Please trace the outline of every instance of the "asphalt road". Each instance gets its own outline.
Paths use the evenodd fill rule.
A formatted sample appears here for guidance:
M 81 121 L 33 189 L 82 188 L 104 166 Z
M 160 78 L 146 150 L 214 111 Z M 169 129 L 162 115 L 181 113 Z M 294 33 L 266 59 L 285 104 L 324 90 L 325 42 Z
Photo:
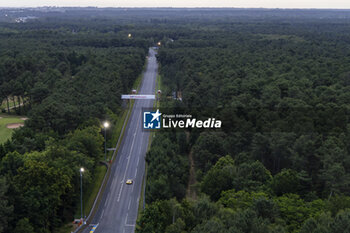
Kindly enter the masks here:
M 142 117 L 143 107 L 153 107 L 153 100 L 136 100 L 127 126 L 126 127 L 124 136 L 116 158 L 111 168 L 111 175 L 104 193 L 98 210 L 91 223 L 98 226 L 94 229 L 93 233 L 127 233 L 134 232 L 137 216 L 142 183 L 145 170 L 145 159 L 149 138 L 149 132 L 142 130 Z M 156 52 L 150 48 L 148 63 L 139 92 L 139 94 L 154 94 L 158 66 L 155 56 Z M 133 185 L 128 185 L 125 183 L 127 179 L 133 179 Z M 89 233 L 92 229 L 91 225 L 84 230 L 84 233 Z

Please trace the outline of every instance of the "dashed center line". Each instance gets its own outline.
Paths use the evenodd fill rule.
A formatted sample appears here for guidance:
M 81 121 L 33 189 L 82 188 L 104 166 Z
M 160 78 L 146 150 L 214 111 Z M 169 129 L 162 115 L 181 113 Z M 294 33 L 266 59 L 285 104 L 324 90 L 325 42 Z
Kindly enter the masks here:
M 136 134 L 135 132 L 132 143 L 130 150 L 129 157 L 128 155 L 128 160 L 124 175 L 123 179 L 121 183 L 123 183 L 125 180 L 127 171 L 129 166 L 130 158 L 133 148 L 136 136 Z M 118 195 L 118 198 L 117 200 L 119 203 L 121 195 L 123 187 L 125 186 L 123 185 L 122 185 Z M 140 127 L 139 126 L 139 124 L 141 120 L 137 120 L 138 123 L 137 124 L 136 128 Z
M 125 220 L 125 226 L 127 223 L 128 215 L 127 213 Z
M 131 198 L 129 201 L 128 208 L 129 211 L 131 203 Z

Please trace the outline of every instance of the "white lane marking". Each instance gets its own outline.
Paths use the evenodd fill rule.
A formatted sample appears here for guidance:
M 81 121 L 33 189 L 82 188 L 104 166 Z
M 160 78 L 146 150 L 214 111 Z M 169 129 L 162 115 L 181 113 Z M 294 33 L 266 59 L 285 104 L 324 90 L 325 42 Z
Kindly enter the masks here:
M 121 183 L 123 183 L 125 181 L 126 175 L 128 168 L 130 160 L 130 158 L 134 144 L 136 136 L 136 132 L 134 135 L 134 136 L 130 150 L 130 151 L 127 164 L 124 175 L 123 179 Z M 123 187 L 125 186 L 123 185 L 121 185 L 121 188 L 119 192 L 117 202 L 121 201 L 120 200 L 121 195 Z M 139 122 L 140 124 L 141 119 L 136 121 L 138 122 L 136 128 L 140 127 L 139 126 Z
M 143 138 L 144 134 L 142 133 L 141 137 L 141 144 L 139 148 L 139 153 L 138 154 L 142 153 L 141 152 L 141 150 L 143 146 L 143 140 L 142 140 L 144 137 Z
M 124 175 L 123 181 L 124 180 L 125 180 L 126 175 L 128 168 L 130 160 L 130 158 L 133 148 L 136 136 L 136 132 L 135 131 L 132 143 L 129 154 L 128 159 L 128 161 Z M 137 123 L 138 121 L 136 128 L 140 127 L 139 126 L 140 121 L 138 117 Z
M 141 146 L 139 147 L 139 151 L 137 155 L 138 155 L 137 163 L 136 167 L 135 176 L 134 175 L 135 179 L 136 179 L 138 167 L 140 159 L 141 151 L 141 150 L 143 146 L 143 140 L 141 140 Z M 141 136 L 143 139 L 143 134 Z
M 129 211 L 131 203 L 131 198 L 129 201 L 128 208 Z
M 128 215 L 127 213 L 125 220 L 125 226 L 127 223 Z
M 117 202 L 121 201 L 120 200 L 122 190 L 124 186 L 125 185 L 121 185 L 120 192 L 119 191 Z
M 104 215 L 105 208 L 104 208 L 100 217 L 100 221 L 103 217 Z
M 110 194 L 112 192 L 109 192 L 106 199 L 106 205 L 107 203 L 108 198 L 109 200 Z

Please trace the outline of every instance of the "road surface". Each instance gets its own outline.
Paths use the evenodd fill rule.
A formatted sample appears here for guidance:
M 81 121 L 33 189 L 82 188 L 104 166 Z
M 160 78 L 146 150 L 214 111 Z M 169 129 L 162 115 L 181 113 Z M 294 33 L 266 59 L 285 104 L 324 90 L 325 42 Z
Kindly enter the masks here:
M 142 107 L 153 107 L 153 100 L 136 100 L 132 110 L 128 124 L 126 127 L 124 136 L 116 158 L 111 168 L 111 175 L 104 193 L 98 210 L 91 222 L 90 226 L 85 229 L 83 233 L 89 233 L 93 227 L 91 224 L 98 225 L 93 231 L 95 233 L 127 233 L 134 232 L 137 217 L 140 194 L 145 168 L 145 157 L 149 139 L 149 132 L 143 131 L 142 118 Z M 155 51 L 150 48 L 148 63 L 139 92 L 139 94 L 154 94 L 158 66 L 155 56 Z M 125 185 L 126 179 L 133 179 L 133 185 Z

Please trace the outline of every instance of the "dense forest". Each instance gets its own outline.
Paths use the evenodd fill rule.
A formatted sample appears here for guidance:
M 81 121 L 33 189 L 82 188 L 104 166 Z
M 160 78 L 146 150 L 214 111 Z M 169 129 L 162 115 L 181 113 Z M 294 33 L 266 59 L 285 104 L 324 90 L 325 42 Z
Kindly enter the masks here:
M 347 21 L 308 19 L 286 19 L 276 20 L 272 18 L 258 21 L 233 19 L 222 22 L 195 23 L 190 27 L 163 38 L 158 57 L 163 88 L 168 97 L 175 92 L 182 93 L 182 101 L 163 98 L 161 105 L 167 111 L 180 111 L 190 114 L 210 116 L 223 121 L 222 130 L 192 130 L 176 132 L 163 131 L 158 133 L 147 155 L 148 168 L 146 194 L 147 206 L 138 222 L 138 232 L 165 232 L 170 233 L 203 232 L 262 232 L 348 232 L 350 228 L 350 123 L 349 119 L 350 101 L 350 48 L 348 42 L 350 32 Z
M 28 116 L 25 126 L 13 132 L 12 138 L 0 146 L 0 232 L 24 232 L 28 233 L 53 232 L 64 223 L 72 222 L 77 211 L 80 196 L 79 169 L 84 166 L 84 187 L 88 187 L 94 177 L 97 166 L 103 159 L 103 135 L 101 131 L 101 122 L 107 119 L 113 121 L 122 110 L 120 94 L 130 92 L 133 84 L 142 71 L 150 42 L 146 40 L 129 38 L 121 25 L 115 27 L 115 32 L 99 31 L 101 22 L 73 21 L 53 18 L 49 20 L 41 20 L 24 23 L 3 23 L 0 27 L 0 95 L 5 104 L 1 112 Z M 8 106 L 11 102 L 16 104 L 11 111 Z
M 84 166 L 84 187 L 93 181 L 98 164 L 103 160 L 103 136 L 101 132 L 101 121 L 108 119 L 113 120 L 122 110 L 120 94 L 128 92 L 142 71 L 149 46 L 161 41 L 158 56 L 162 89 L 161 108 L 175 113 L 179 111 L 199 116 L 210 116 L 223 121 L 221 130 L 161 130 L 156 133 L 146 157 L 147 165 L 147 177 L 145 197 L 146 207 L 141 212 L 136 231 L 141 233 L 226 232 L 238 233 L 249 232 L 325 232 L 347 232 L 350 228 L 350 126 L 349 121 L 350 85 L 349 10 L 187 9 L 148 9 L 42 8 L 37 9 L 0 9 L 0 96 L 5 104 L 1 111 L 10 113 L 9 103 L 16 103 L 11 114 L 27 115 L 25 126 L 14 131 L 12 138 L 0 146 L 0 232 L 31 233 L 54 232 L 65 223 L 72 221 L 78 208 L 79 198 L 79 167 Z M 173 93 L 181 93 L 182 101 L 172 99 Z

